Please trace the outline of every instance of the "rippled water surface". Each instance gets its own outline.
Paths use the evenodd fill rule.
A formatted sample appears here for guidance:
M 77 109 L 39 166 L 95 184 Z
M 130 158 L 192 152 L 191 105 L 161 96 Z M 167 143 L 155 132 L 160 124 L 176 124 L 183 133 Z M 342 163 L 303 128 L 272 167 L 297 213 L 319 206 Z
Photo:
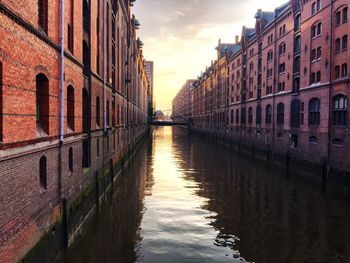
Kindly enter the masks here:
M 324 185 L 319 177 L 291 172 L 287 173 L 284 168 L 278 168 L 259 161 L 249 156 L 240 156 L 222 147 L 195 137 L 176 129 L 159 127 L 154 129 L 152 134 L 142 147 L 119 183 L 113 190 L 101 211 L 64 256 L 63 262 L 129 262 L 152 263 L 172 262 L 176 263 L 189 262 L 275 262 L 350 262 L 350 228 L 349 189 L 331 184 Z

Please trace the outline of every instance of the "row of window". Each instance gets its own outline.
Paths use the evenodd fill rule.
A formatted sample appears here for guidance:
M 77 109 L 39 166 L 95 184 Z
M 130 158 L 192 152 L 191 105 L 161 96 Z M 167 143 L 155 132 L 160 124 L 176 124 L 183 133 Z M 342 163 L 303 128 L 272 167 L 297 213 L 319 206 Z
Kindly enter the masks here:
M 345 126 L 347 122 L 347 97 L 343 95 L 336 95 L 333 99 L 332 118 L 334 126 Z M 308 121 L 309 125 L 315 126 L 320 125 L 321 115 L 321 102 L 319 98 L 314 98 L 309 101 L 308 107 L 309 113 Z M 291 102 L 291 127 L 298 127 L 304 123 L 304 103 L 302 103 L 296 99 Z M 277 105 L 277 117 L 276 122 L 278 126 L 283 126 L 285 122 L 285 106 L 282 102 Z M 265 123 L 268 125 L 272 123 L 272 106 L 267 104 L 265 111 Z M 256 109 L 256 123 L 257 125 L 261 124 L 261 108 L 259 105 Z M 248 124 L 253 124 L 253 109 L 251 106 L 248 110 Z M 245 123 L 245 111 L 246 110 L 242 109 L 241 123 Z M 239 123 L 239 108 L 236 111 L 236 123 Z M 235 122 L 234 121 L 234 112 L 235 111 L 231 110 L 231 123 Z

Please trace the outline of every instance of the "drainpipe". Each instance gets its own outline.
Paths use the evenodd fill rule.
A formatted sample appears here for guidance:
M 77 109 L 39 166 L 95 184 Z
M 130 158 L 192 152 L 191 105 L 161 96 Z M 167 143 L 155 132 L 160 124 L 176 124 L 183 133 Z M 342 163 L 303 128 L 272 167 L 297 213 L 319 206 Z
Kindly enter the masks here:
M 64 35 L 65 32 L 64 28 L 65 2 L 64 0 L 60 0 L 60 35 L 61 33 L 60 40 L 61 49 L 60 52 L 60 77 L 59 100 L 59 154 L 58 167 L 57 190 L 58 198 L 62 200 L 62 148 L 64 137 L 64 88 L 65 82 L 64 84 L 65 79 L 64 77 L 65 71 L 64 67 L 65 63 L 64 50 L 64 44 L 65 40 Z
M 107 120 L 106 111 L 106 96 L 107 68 L 107 28 L 108 22 L 106 18 L 107 18 L 107 0 L 104 0 L 103 11 L 104 9 L 104 14 L 103 18 L 104 22 L 103 33 L 103 49 L 104 57 L 103 73 L 104 89 L 103 98 L 104 98 L 103 102 L 104 120 L 104 130 L 105 134 L 107 132 L 107 128 L 106 124 Z
M 59 135 L 60 139 L 60 144 L 64 143 L 63 142 L 64 136 L 64 77 L 65 71 L 64 67 L 65 63 L 64 50 L 65 37 L 64 18 L 65 12 L 64 5 L 65 7 L 65 2 L 64 0 L 60 0 L 61 2 L 61 15 L 60 28 L 61 32 L 60 41 L 61 46 L 60 59 L 60 131 Z

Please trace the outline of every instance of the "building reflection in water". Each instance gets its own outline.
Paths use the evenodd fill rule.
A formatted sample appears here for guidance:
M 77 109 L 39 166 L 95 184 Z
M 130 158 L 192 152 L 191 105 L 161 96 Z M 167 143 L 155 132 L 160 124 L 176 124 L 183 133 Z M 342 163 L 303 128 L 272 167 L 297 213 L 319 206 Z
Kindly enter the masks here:
M 287 173 L 283 167 L 272 166 L 248 155 L 240 155 L 222 147 L 186 133 L 179 129 L 157 127 L 153 129 L 151 137 L 143 146 L 125 174 L 118 187 L 114 187 L 112 196 L 100 213 L 66 254 L 63 262 L 153 262 L 172 262 L 176 263 L 189 262 L 311 262 L 350 262 L 350 221 L 348 188 L 330 184 L 325 188 L 320 177 L 292 172 Z
M 191 169 L 199 172 L 189 174 L 188 179 L 198 181 L 200 190 L 196 193 L 208 200 L 204 208 L 217 214 L 211 221 L 212 226 L 219 231 L 216 241 L 216 245 L 229 246 L 235 251 L 239 251 L 241 256 L 251 262 L 350 262 L 350 244 L 349 236 L 350 232 L 349 189 L 338 185 L 328 184 L 327 191 L 323 191 L 321 178 L 315 175 L 307 175 L 295 172 L 288 173 L 282 168 L 272 167 L 267 164 L 249 156 L 240 156 L 222 147 L 204 141 L 195 137 L 181 137 L 181 131 L 175 131 L 172 138 L 183 138 L 181 144 L 178 139 L 173 140 L 173 150 L 177 156 L 193 156 L 193 166 L 191 159 L 179 163 L 183 170 Z

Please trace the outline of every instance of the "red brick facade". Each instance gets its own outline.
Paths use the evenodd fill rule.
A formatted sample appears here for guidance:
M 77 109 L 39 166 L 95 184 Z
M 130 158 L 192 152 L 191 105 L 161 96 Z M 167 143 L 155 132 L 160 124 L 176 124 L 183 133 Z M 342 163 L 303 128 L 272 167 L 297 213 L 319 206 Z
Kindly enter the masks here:
M 194 129 L 210 134 L 226 138 L 234 142 L 270 151 L 275 154 L 286 155 L 320 164 L 325 164 L 344 171 L 349 171 L 350 145 L 349 128 L 350 122 L 348 101 L 350 94 L 349 62 L 350 56 L 348 45 L 350 30 L 348 19 L 348 1 L 340 0 L 333 1 L 327 0 L 292 0 L 271 12 L 257 11 L 255 28 L 243 28 L 240 41 L 235 44 L 219 44 L 218 48 L 226 55 L 218 54 L 218 58 L 195 83 L 192 92 L 192 117 L 194 121 Z M 221 91 L 223 86 L 220 81 L 220 74 L 226 77 L 225 93 Z M 226 59 L 226 74 L 220 67 Z M 226 99 L 224 104 L 220 103 L 223 95 Z
M 46 0 L 11 1 L 3 0 L 0 3 L 0 109 L 1 119 L 0 134 L 0 181 L 2 186 L 0 196 L 0 262 L 18 262 L 60 218 L 62 199 L 66 199 L 69 207 L 83 191 L 94 182 L 96 173 L 103 177 L 106 170 L 110 171 L 110 164 L 116 165 L 126 147 L 133 143 L 148 129 L 149 87 L 142 52 L 142 43 L 135 35 L 140 23 L 131 15 L 132 0 L 107 0 L 104 7 L 104 1 L 66 0 L 64 10 L 64 33 L 65 37 L 64 70 L 64 102 L 60 100 L 61 73 L 60 44 L 61 35 L 60 30 L 61 14 L 60 1 Z M 63 140 L 60 142 L 60 108 L 62 104 L 64 114 Z M 104 27 L 104 11 L 106 11 L 106 27 Z M 95 107 L 99 96 L 99 110 Z M 100 126 L 95 122 L 99 118 Z

